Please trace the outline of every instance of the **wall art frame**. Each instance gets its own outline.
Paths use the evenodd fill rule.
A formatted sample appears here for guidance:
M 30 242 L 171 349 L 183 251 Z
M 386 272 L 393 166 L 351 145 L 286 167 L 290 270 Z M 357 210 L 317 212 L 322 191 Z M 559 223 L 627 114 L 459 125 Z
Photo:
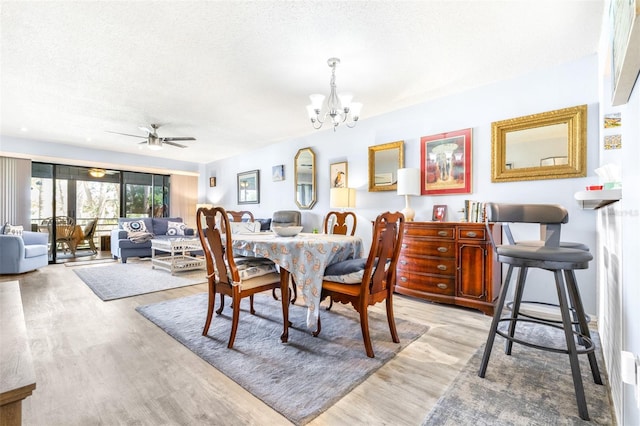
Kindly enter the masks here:
M 277 165 L 272 167 L 272 181 L 274 182 L 281 181 L 285 181 L 284 166 L 282 163 L 281 165 Z
M 421 195 L 439 195 L 471 193 L 472 172 L 472 128 L 421 137 Z
M 330 164 L 330 188 L 346 188 L 348 184 L 348 163 L 346 161 Z
M 259 204 L 260 200 L 260 170 L 253 170 L 251 171 L 243 172 L 237 174 L 237 204 Z

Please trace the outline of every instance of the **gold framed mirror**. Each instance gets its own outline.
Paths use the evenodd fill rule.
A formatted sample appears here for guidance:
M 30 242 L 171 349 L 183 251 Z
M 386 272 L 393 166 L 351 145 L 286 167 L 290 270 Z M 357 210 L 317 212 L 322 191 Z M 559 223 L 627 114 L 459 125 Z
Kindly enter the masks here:
M 369 179 L 368 189 L 370 192 L 383 191 L 395 191 L 397 188 L 397 170 L 404 167 L 404 141 L 394 142 L 368 147 L 368 163 Z
M 491 166 L 492 182 L 570 178 L 586 176 L 587 112 L 587 104 L 492 123 L 492 161 Z
M 295 202 L 299 209 L 311 209 L 316 202 L 316 184 L 315 161 L 315 154 L 311 148 L 299 149 L 295 157 L 294 164 L 295 176 L 294 174 L 295 194 Z

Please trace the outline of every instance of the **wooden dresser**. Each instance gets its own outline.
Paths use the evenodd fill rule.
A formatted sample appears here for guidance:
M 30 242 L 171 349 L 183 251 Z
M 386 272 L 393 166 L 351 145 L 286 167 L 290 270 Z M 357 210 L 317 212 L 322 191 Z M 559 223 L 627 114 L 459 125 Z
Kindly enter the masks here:
M 488 315 L 493 315 L 494 303 L 498 296 L 502 277 L 500 264 L 495 260 L 490 238 L 484 223 L 439 222 L 406 222 L 401 251 L 397 267 L 397 277 L 395 289 L 397 293 L 437 302 L 452 304 L 477 309 Z M 489 224 L 496 245 L 501 243 L 502 233 L 500 225 Z

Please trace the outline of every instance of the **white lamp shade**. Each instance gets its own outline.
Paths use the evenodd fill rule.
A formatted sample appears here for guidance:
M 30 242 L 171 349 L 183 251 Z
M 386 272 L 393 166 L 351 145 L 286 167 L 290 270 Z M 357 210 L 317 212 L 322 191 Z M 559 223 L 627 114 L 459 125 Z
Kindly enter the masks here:
M 322 108 L 322 106 L 325 96 L 321 94 L 313 94 L 309 96 L 311 101 L 311 104 L 313 108 L 318 110 Z
M 362 109 L 363 104 L 358 102 L 352 102 L 350 107 L 351 111 L 350 111 L 353 117 L 359 117 Z
M 330 208 L 355 208 L 355 203 L 356 191 L 352 188 L 330 188 Z
M 415 168 L 405 168 L 397 170 L 397 195 L 420 195 L 420 170 Z

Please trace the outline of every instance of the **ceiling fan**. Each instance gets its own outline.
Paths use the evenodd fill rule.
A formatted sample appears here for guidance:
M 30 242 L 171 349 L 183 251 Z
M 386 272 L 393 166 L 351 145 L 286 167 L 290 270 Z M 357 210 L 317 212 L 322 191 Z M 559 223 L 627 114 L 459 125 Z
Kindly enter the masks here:
M 152 150 L 158 150 L 162 149 L 163 144 L 166 144 L 181 148 L 186 148 L 187 146 L 175 142 L 178 141 L 195 141 L 195 137 L 159 137 L 157 134 L 157 129 L 161 126 L 158 124 L 150 124 L 152 130 L 146 127 L 139 127 L 139 129 L 147 133 L 146 140 L 139 143 L 142 144 L 147 144 L 148 148 Z M 145 137 L 143 136 L 108 131 L 111 133 L 140 138 Z

